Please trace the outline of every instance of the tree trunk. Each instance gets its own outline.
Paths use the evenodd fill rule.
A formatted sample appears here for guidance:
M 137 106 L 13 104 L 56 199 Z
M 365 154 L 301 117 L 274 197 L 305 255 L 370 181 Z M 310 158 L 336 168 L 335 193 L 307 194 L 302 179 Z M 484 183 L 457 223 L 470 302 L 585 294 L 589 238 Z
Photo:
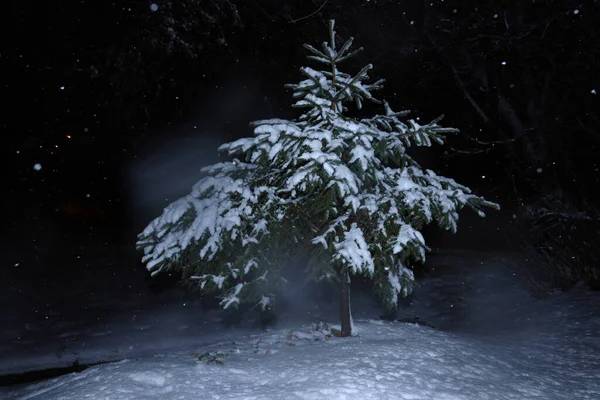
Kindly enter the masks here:
M 349 278 L 348 274 L 347 267 L 344 267 L 340 273 L 341 287 L 340 311 L 341 321 L 341 330 L 340 337 L 346 337 L 351 336 L 351 326 L 350 303 L 350 289 Z

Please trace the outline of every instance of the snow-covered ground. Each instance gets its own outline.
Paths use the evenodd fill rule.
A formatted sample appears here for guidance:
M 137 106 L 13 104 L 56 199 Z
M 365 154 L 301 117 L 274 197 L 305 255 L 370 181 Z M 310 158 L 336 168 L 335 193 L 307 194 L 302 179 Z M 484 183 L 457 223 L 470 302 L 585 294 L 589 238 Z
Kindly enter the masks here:
M 300 309 L 290 309 L 273 329 L 265 332 L 248 323 L 239 328 L 229 329 L 220 325 L 215 312 L 202 312 L 197 305 L 178 300 L 165 303 L 159 297 L 121 305 L 121 311 L 102 314 L 96 309 L 98 324 L 73 319 L 39 326 L 32 325 L 2 333 L 0 368 L 2 374 L 67 365 L 75 361 L 82 363 L 116 360 L 120 361 L 88 368 L 84 371 L 37 383 L 1 388 L 0 398 L 13 399 L 295 399 L 600 399 L 600 297 L 580 285 L 567 293 L 558 293 L 544 299 L 533 299 L 514 283 L 509 259 L 501 255 L 460 253 L 432 256 L 429 265 L 433 269 L 410 301 L 405 303 L 398 314 L 398 319 L 422 324 L 378 321 L 380 311 L 368 296 L 355 293 L 353 301 L 358 337 L 336 338 L 323 326 L 315 330 L 310 322 L 324 321 L 332 327 L 337 323 L 337 304 L 306 304 Z M 219 361 L 210 363 L 197 359 L 202 355 Z M 23 334 L 28 342 L 17 345 L 18 334 Z

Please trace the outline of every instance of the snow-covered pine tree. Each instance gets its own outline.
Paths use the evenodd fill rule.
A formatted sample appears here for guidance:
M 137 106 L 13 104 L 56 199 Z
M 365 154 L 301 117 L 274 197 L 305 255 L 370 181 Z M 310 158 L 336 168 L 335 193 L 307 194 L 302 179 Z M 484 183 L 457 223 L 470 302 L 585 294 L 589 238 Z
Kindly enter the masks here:
M 350 275 L 365 275 L 373 279 L 375 291 L 388 308 L 395 308 L 399 295 L 409 295 L 414 278 L 411 265 L 424 262 L 427 248 L 420 231 L 425 225 L 435 221 L 442 228 L 456 232 L 459 211 L 467 205 L 484 217 L 483 207 L 500 208 L 495 204 L 473 194 L 468 188 L 423 168 L 406 153 L 409 146 L 430 146 L 432 142 L 443 144 L 444 134 L 458 130 L 439 126 L 440 117 L 423 126 L 412 119 L 401 122 L 408 112 L 393 112 L 387 102 L 376 101 L 371 92 L 382 87 L 383 79 L 369 84 L 367 74 L 373 65 L 367 65 L 353 77 L 339 70 L 338 65 L 362 50 L 351 51 L 352 38 L 338 47 L 333 20 L 329 23 L 329 41 L 322 43 L 321 50 L 305 44 L 309 59 L 322 65 L 324 69 L 300 68 L 305 80 L 286 86 L 293 90 L 294 106 L 306 111 L 296 120 L 269 119 L 253 122 L 254 136 L 222 145 L 218 149 L 236 158 L 232 161 L 205 167 L 206 176 L 193 187 L 191 194 L 173 203 L 139 235 L 138 248 L 144 251 L 143 260 L 153 275 L 169 269 L 179 269 L 185 281 L 205 292 L 216 290 L 221 294 L 221 306 L 227 308 L 249 300 L 266 309 L 272 304 L 274 288 L 284 283 L 283 273 L 287 260 L 294 252 L 311 250 L 308 273 L 315 280 L 333 280 L 341 283 L 341 336 L 352 334 L 349 291 Z M 345 116 L 347 103 L 355 103 L 359 110 L 365 100 L 382 104 L 386 114 L 359 119 Z

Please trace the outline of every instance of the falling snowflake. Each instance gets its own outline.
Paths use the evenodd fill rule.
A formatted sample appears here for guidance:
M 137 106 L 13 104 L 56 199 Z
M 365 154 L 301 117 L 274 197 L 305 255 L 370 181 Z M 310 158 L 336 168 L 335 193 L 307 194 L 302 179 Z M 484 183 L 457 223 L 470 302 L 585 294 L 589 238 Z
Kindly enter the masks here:
M 596 89 L 592 89 L 591 92 L 593 94 L 597 94 L 597 93 Z
M 506 61 L 502 61 L 501 63 L 502 65 L 506 65 L 507 64 Z
M 543 170 L 541 169 L 543 168 L 537 168 L 536 172 L 539 174 L 540 172 L 541 174 Z
M 34 163 L 33 169 L 36 171 L 40 171 L 42 168 L 41 164 L 37 163 L 35 165 Z
M 576 9 L 572 12 L 576 15 L 579 14 L 580 10 L 579 12 L 579 9 Z
M 151 11 L 155 12 L 156 11 L 158 10 L 158 5 L 156 3 L 152 3 L 150 6 Z

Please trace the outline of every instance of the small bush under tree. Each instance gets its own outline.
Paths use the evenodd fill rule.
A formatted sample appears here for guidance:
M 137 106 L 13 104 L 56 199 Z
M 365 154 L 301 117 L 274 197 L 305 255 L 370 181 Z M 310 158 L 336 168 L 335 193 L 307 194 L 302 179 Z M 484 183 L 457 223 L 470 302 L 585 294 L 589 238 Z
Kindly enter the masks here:
M 595 290 L 600 290 L 600 256 L 597 250 L 597 244 L 600 239 L 600 219 L 597 211 L 591 207 L 584 212 L 580 210 L 565 198 L 554 196 L 544 196 L 539 200 L 524 207 L 516 220 L 512 224 L 512 228 L 506 232 L 506 238 L 518 258 L 513 266 L 514 274 L 528 291 L 537 296 L 544 296 L 556 290 L 567 291 L 579 282 L 584 282 Z

